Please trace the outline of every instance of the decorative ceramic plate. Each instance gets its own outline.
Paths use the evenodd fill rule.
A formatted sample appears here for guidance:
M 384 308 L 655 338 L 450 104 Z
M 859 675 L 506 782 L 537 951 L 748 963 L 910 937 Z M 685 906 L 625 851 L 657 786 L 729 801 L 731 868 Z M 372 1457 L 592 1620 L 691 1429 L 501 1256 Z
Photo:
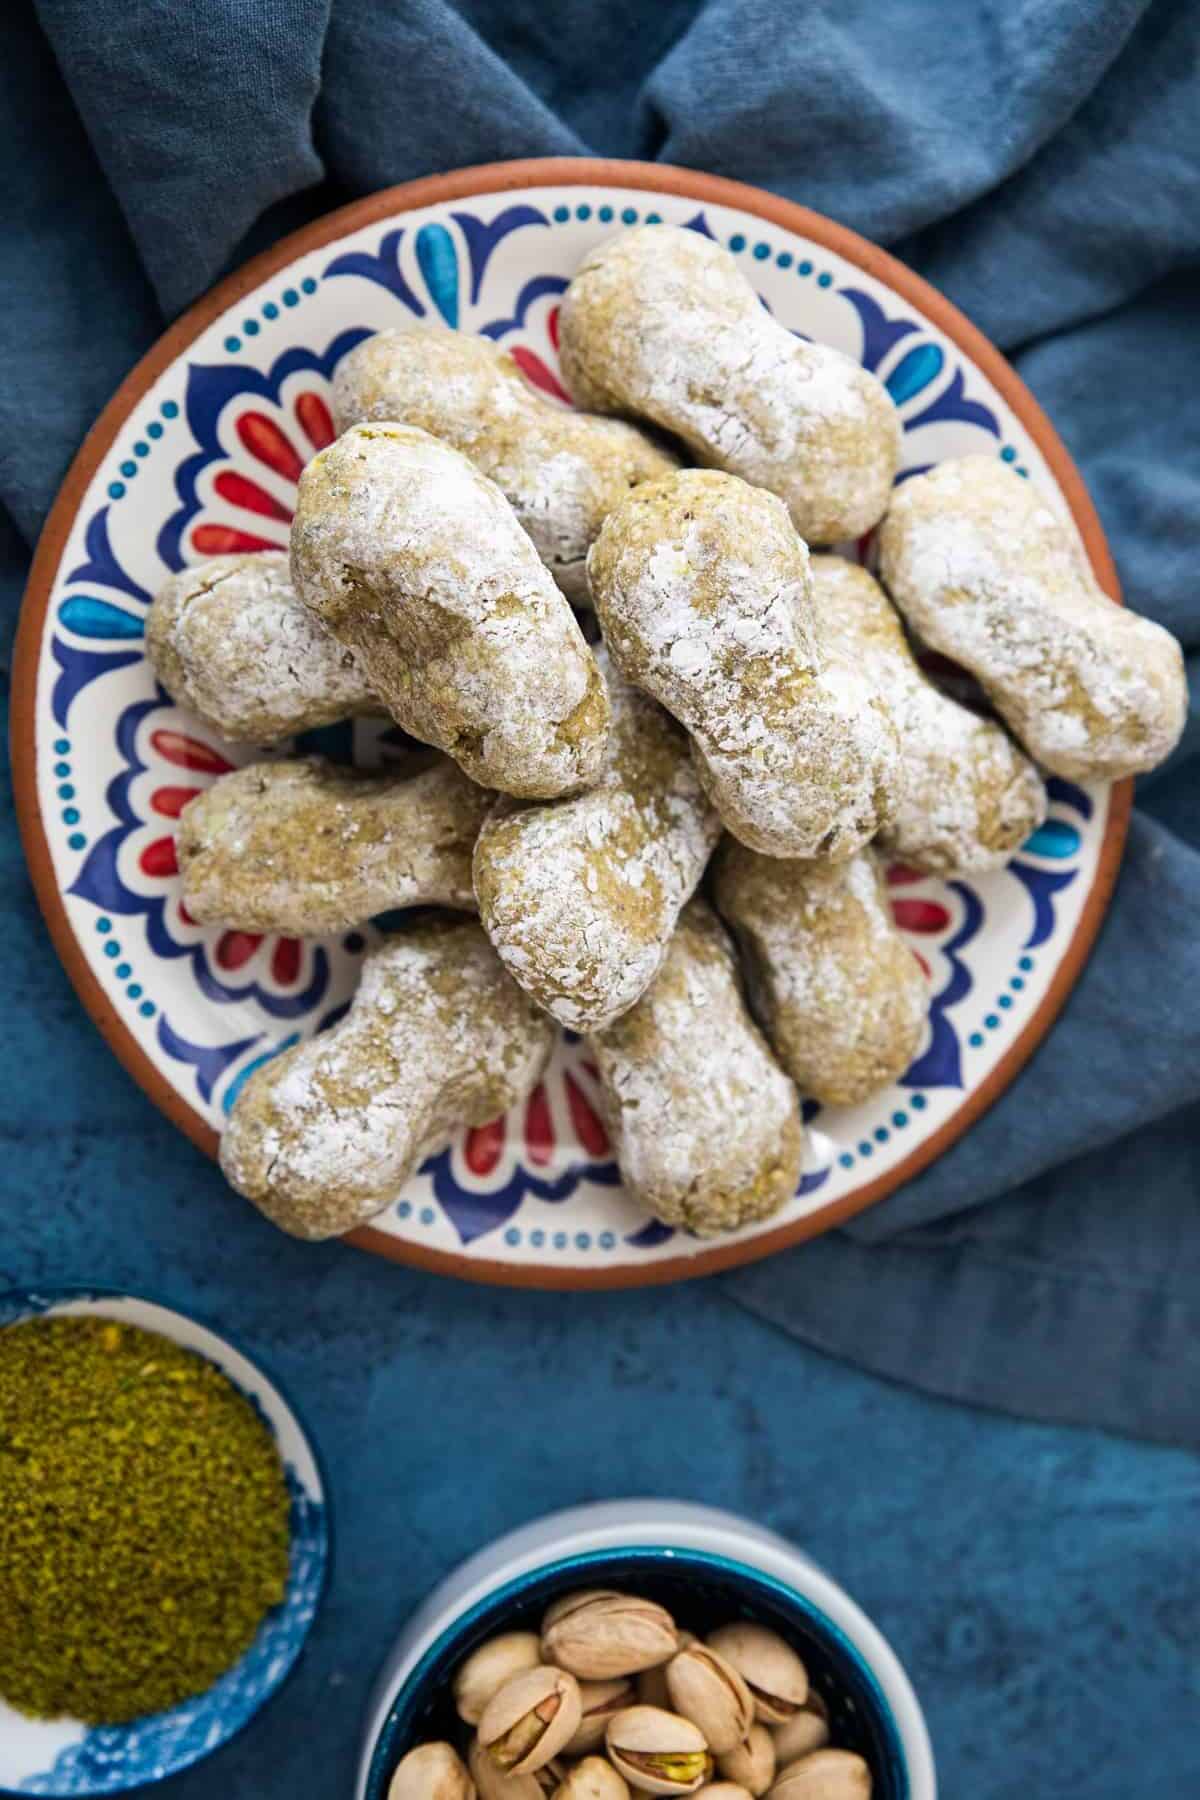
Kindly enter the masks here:
M 0 1294 L 0 1328 L 34 1317 L 86 1314 L 115 1319 L 164 1336 L 212 1361 L 252 1401 L 274 1435 L 291 1494 L 289 1577 L 284 1601 L 269 1612 L 249 1650 L 208 1692 L 167 1711 L 117 1726 L 91 1727 L 70 1719 L 32 1720 L 0 1702 L 0 1789 L 1 1793 L 58 1797 L 108 1795 L 139 1788 L 180 1772 L 225 1743 L 246 1725 L 285 1681 L 304 1645 L 324 1589 L 330 1549 L 326 1492 L 313 1446 L 284 1395 L 242 1351 L 191 1316 L 140 1297 L 105 1290 L 59 1289 Z
M 888 385 L 905 427 L 901 479 L 947 457 L 984 452 L 1013 465 L 1076 527 L 1101 583 L 1117 598 L 1115 576 L 1091 502 L 1054 432 L 1008 364 L 941 296 L 879 250 L 817 215 L 744 186 L 661 166 L 579 161 L 498 165 L 418 182 L 354 205 L 299 233 L 225 283 L 176 325 L 125 382 L 83 447 L 47 526 L 22 614 L 14 725 L 18 796 L 29 859 L 54 941 L 88 1008 L 120 1058 L 162 1108 L 208 1152 L 248 1072 L 341 1014 L 374 929 L 319 942 L 199 928 L 181 908 L 175 858 L 176 818 L 191 795 L 246 756 L 175 707 L 155 682 L 141 644 L 146 605 L 168 572 L 222 552 L 286 546 L 297 479 L 306 460 L 330 440 L 329 379 L 343 354 L 376 329 L 444 322 L 506 346 L 536 387 L 566 405 L 556 369 L 558 299 L 584 253 L 623 225 L 664 219 L 727 244 L 773 314 L 788 327 L 856 356 Z M 892 869 L 892 908 L 929 974 L 931 1005 L 926 1041 L 903 1081 L 864 1106 L 811 1112 L 809 1161 L 797 1196 L 781 1216 L 715 1243 L 700 1243 L 648 1220 L 621 1190 L 597 1108 L 594 1075 L 581 1043 L 565 1041 L 528 1104 L 434 1156 L 357 1241 L 400 1259 L 476 1278 L 561 1287 L 673 1279 L 746 1261 L 821 1230 L 886 1193 L 933 1159 L 997 1096 L 1049 1026 L 1093 940 L 1119 863 L 1130 793 L 1053 781 L 1051 818 L 1001 873 L 947 882 Z M 390 743 L 380 725 L 362 722 L 314 735 L 325 750 L 366 764 L 388 759 Z

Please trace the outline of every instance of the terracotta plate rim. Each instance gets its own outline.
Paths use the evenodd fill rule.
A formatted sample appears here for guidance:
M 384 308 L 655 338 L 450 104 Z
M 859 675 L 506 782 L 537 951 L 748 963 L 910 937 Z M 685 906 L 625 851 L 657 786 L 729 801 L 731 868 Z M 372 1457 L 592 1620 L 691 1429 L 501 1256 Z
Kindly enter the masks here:
M 41 534 L 22 605 L 14 652 L 11 748 L 18 822 L 34 888 L 53 944 L 89 1015 L 118 1059 L 163 1113 L 209 1156 L 216 1156 L 218 1135 L 167 1082 L 116 1012 L 87 964 L 63 905 L 36 799 L 36 681 L 43 630 L 55 577 L 76 514 L 95 472 L 143 394 L 217 316 L 294 259 L 362 227 L 432 204 L 538 186 L 608 186 L 670 194 L 740 210 L 819 243 L 883 282 L 918 308 L 988 376 L 1036 443 L 1068 504 L 1098 581 L 1116 602 L 1121 600 L 1116 570 L 1097 514 L 1079 472 L 1046 415 L 1008 361 L 959 310 L 907 266 L 856 233 L 820 214 L 747 184 L 665 164 L 591 158 L 537 158 L 468 167 L 394 186 L 327 214 L 254 258 L 211 290 L 170 327 L 126 377 L 88 434 L 70 468 Z M 560 1290 L 622 1288 L 671 1283 L 746 1265 L 820 1234 L 882 1199 L 933 1162 L 977 1120 L 1011 1083 L 1052 1026 L 1092 950 L 1119 872 L 1132 800 L 1132 781 L 1109 789 L 1107 818 L 1092 889 L 1047 993 L 1001 1060 L 942 1127 L 885 1175 L 787 1225 L 745 1241 L 720 1244 L 651 1264 L 600 1269 L 500 1262 L 409 1243 L 366 1225 L 345 1241 L 416 1268 L 488 1284 Z

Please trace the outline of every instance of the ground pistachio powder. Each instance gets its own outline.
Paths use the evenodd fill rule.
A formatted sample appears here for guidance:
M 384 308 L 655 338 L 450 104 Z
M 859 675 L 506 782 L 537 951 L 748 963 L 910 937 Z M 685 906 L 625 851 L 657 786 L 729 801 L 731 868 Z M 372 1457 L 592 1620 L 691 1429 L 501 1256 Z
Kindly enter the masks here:
M 97 1316 L 58 1316 L 0 1328 L 0 1696 L 22 1711 L 40 1717 L 70 1716 L 89 1724 L 115 1723 L 170 1707 L 209 1688 L 249 1646 L 265 1613 L 285 1596 L 289 1547 L 289 1500 L 284 1472 L 269 1430 L 252 1405 L 212 1363 L 156 1334 Z

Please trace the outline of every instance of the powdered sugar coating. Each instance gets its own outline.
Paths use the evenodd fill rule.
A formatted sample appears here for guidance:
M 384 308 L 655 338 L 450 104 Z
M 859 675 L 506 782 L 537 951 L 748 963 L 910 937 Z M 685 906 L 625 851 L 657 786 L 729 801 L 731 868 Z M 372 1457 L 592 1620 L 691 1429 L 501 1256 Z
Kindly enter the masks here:
M 474 911 L 471 860 L 476 836 L 492 798 L 445 758 L 417 774 L 369 773 L 341 768 L 315 757 L 251 765 L 223 776 L 183 809 L 177 845 L 184 904 L 195 921 L 254 932 L 279 931 L 305 936 L 348 929 L 380 912 L 423 903 Z
M 323 629 L 296 597 L 283 551 L 218 557 L 170 577 L 154 599 L 146 618 L 146 649 L 157 676 L 172 698 L 230 741 L 265 745 L 348 717 L 384 711 L 351 652 Z
M 745 1009 L 732 946 L 711 909 L 697 897 L 685 909 L 658 975 L 634 1008 L 588 1040 L 599 1071 L 606 1114 L 625 1188 L 658 1218 L 702 1236 L 733 1229 L 771 1215 L 795 1193 L 805 1144 L 798 1096 Z
M 612 656 L 626 677 L 653 695 L 690 731 L 699 776 L 728 830 L 766 855 L 846 858 L 875 834 L 891 810 L 900 772 L 896 732 L 880 695 L 858 668 L 823 664 L 813 623 L 808 553 L 780 499 L 725 473 L 685 471 L 635 490 L 607 520 L 588 559 L 593 601 Z
M 482 1125 L 525 1097 L 538 1081 L 554 1045 L 554 1024 L 512 983 L 476 921 L 432 918 L 386 940 L 364 959 L 361 983 L 347 1015 L 338 1025 L 263 1065 L 251 1075 L 237 1098 L 221 1141 L 220 1165 L 231 1184 L 285 1231 L 313 1240 L 345 1232 L 392 1203 L 422 1158 L 443 1146 L 459 1125 Z
M 681 909 L 695 889 L 720 834 L 720 822 L 705 797 L 691 760 L 686 734 L 654 701 L 619 678 L 602 649 L 596 653 L 608 685 L 614 720 L 605 765 L 597 785 L 579 797 L 540 805 L 500 800 L 479 834 L 474 861 L 475 886 L 483 925 L 513 977 L 562 1024 L 581 1033 L 600 1029 L 634 1004 L 657 972 Z
M 677 468 L 679 458 L 635 426 L 621 421 L 569 411 L 529 385 L 511 356 L 489 340 L 437 326 L 378 332 L 351 351 L 339 364 L 333 382 L 333 408 L 339 432 L 359 422 L 397 420 L 424 429 L 467 455 L 479 470 L 498 485 L 562 590 L 577 604 L 586 600 L 585 555 L 607 514 L 632 486 Z
M 1038 771 L 998 723 L 978 715 L 938 689 L 919 667 L 888 597 L 867 570 L 838 557 L 825 555 L 812 558 L 813 602 L 821 644 L 828 658 L 862 669 L 884 695 L 899 733 L 902 776 L 892 815 L 879 833 L 879 843 L 911 866 L 934 874 L 977 873 L 1002 866 L 1046 817 L 1047 795 Z
M 1073 780 L 1111 780 L 1144 772 L 1161 762 L 1178 741 L 1186 718 L 1187 692 L 1180 646 L 1162 627 L 1112 603 L 1097 584 L 1069 530 L 1029 482 L 995 459 L 971 457 L 949 461 L 903 485 L 879 534 L 881 574 L 895 602 L 922 639 L 971 671 L 1029 753 L 1046 769 Z
M 735 934 L 743 956 L 753 1008 L 778 1059 L 804 1094 L 829 1105 L 856 1104 L 889 1085 L 909 1066 L 919 1046 L 929 1005 L 928 980 L 894 923 L 878 863 L 870 849 L 842 864 L 764 858 L 727 838 L 715 860 L 713 891 L 718 909 Z
M 291 541 L 292 573 L 300 598 L 324 627 L 355 652 L 378 693 L 403 729 L 449 753 L 479 784 L 524 797 L 551 797 L 580 790 L 598 777 L 610 720 L 604 684 L 577 622 L 500 491 L 465 456 L 413 426 L 381 423 L 354 426 L 310 462 L 301 477 Z
M 560 316 L 560 356 L 565 381 L 580 406 L 644 418 L 675 435 L 705 464 L 721 468 L 781 495 L 800 534 L 809 542 L 830 543 L 860 535 L 883 515 L 897 467 L 901 436 L 898 415 L 885 388 L 856 362 L 835 349 L 797 339 L 766 312 L 730 253 L 699 231 L 653 224 L 628 231 L 599 246 L 584 260 L 563 298 Z

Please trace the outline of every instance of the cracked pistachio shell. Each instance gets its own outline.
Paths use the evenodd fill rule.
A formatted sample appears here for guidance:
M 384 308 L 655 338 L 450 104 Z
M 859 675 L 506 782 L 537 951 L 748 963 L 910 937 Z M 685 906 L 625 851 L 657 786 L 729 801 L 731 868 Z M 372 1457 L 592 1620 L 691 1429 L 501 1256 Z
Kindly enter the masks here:
M 614 1590 L 573 1590 L 558 1597 L 547 1608 L 543 1616 L 541 1626 L 543 1636 L 550 1626 L 571 1612 L 594 1600 L 605 1599 L 626 1598 Z
M 436 1741 L 417 1746 L 405 1755 L 395 1769 L 388 1790 L 388 1800 L 475 1800 L 476 1789 L 468 1770 L 452 1746 L 448 1742 Z
M 804 1664 L 792 1648 L 777 1634 L 764 1627 L 750 1623 L 736 1623 L 721 1628 L 710 1635 L 706 1643 L 738 1671 L 753 1696 L 757 1718 L 762 1723 L 771 1725 L 782 1724 L 804 1705 L 808 1695 L 808 1677 Z
M 673 1656 L 666 1667 L 667 1694 L 671 1697 L 671 1708 L 700 1726 L 710 1751 L 719 1757 L 743 1742 L 754 1721 L 754 1699 L 737 1670 L 706 1643 L 689 1643 L 686 1649 Z
M 581 1715 L 581 1698 L 575 1677 L 559 1668 L 540 1666 L 512 1676 L 489 1700 L 478 1723 L 478 1739 L 495 1763 L 505 1774 L 528 1774 L 540 1769 L 559 1753 L 577 1730 Z
M 712 1775 L 713 1763 L 703 1734 L 695 1724 L 679 1715 L 653 1706 L 637 1705 L 617 1714 L 609 1723 L 606 1739 L 610 1761 L 630 1785 L 647 1793 L 666 1796 L 692 1794 Z
M 779 1761 L 776 1741 L 771 1730 L 756 1722 L 751 1728 L 745 1741 L 718 1757 L 718 1770 L 726 1781 L 745 1788 L 755 1800 L 767 1792 L 774 1780 Z M 790 1727 L 780 1727 L 780 1734 Z
M 550 1608 L 543 1621 L 542 1652 L 544 1659 L 584 1679 L 599 1680 L 632 1674 L 668 1660 L 676 1652 L 678 1641 L 675 1626 L 669 1614 L 654 1602 L 614 1592 L 590 1591 L 566 1597 Z
M 543 1789 L 535 1774 L 504 1775 L 491 1757 L 475 1737 L 468 1750 L 468 1765 L 480 1800 L 543 1800 Z
M 673 1710 L 699 1727 L 714 1754 L 726 1753 L 745 1739 L 755 1718 L 754 1701 L 743 1678 L 724 1658 L 705 1644 L 696 1643 L 679 1652 L 666 1666 L 665 1679 Z
M 608 1720 L 617 1712 L 635 1703 L 638 1694 L 633 1680 L 627 1676 L 608 1680 L 579 1682 L 583 1714 L 579 1727 L 565 1749 L 566 1755 L 581 1757 L 603 1745 Z
M 667 1663 L 663 1663 L 638 1674 L 636 1684 L 638 1701 L 643 1704 L 655 1706 L 665 1710 L 671 1710 L 671 1701 L 666 1682 Z M 679 1630 L 677 1638 L 677 1648 L 680 1652 L 699 1641 L 694 1634 L 686 1630 Z
M 777 1769 L 781 1773 L 792 1763 L 827 1745 L 830 1739 L 828 1711 L 820 1695 L 811 1688 L 805 1705 L 784 1724 L 774 1728 L 771 1734 L 775 1755 Z
M 459 1716 L 467 1723 L 477 1725 L 489 1700 L 513 1676 L 541 1664 L 538 1635 L 532 1632 L 513 1631 L 504 1633 L 485 1642 L 463 1662 L 453 1680 L 453 1697 Z
M 822 1748 L 790 1765 L 770 1790 L 768 1800 L 871 1800 L 873 1785 L 869 1766 L 861 1756 L 842 1749 Z
M 591 1755 L 585 1757 L 571 1768 L 554 1793 L 553 1800 L 630 1800 L 630 1789 L 621 1774 L 603 1756 Z

